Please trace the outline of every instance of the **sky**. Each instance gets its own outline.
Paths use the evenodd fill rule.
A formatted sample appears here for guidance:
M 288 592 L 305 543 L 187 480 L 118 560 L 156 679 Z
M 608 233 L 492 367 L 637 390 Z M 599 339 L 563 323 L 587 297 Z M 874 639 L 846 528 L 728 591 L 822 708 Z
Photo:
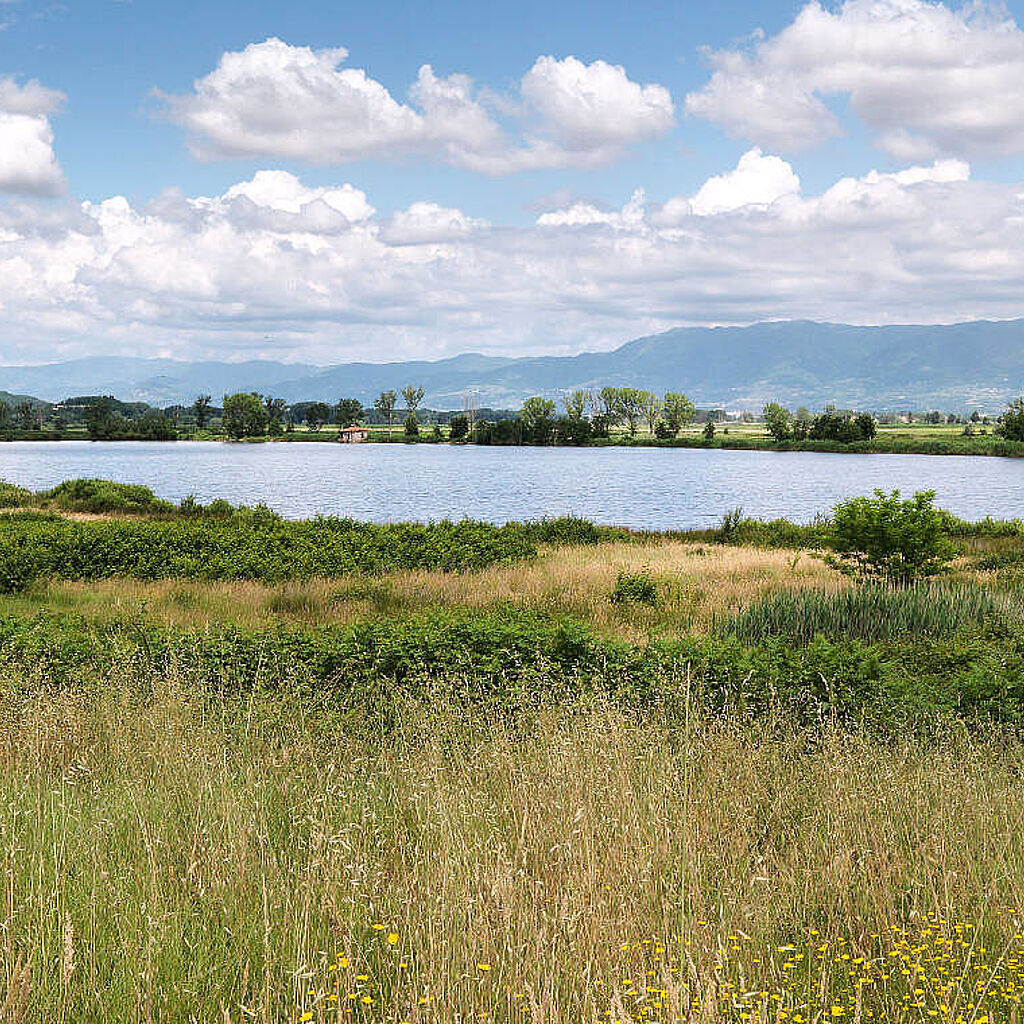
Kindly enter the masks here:
M 951 5 L 913 0 L 650 2 L 395 3 L 107 0 L 0 0 L 0 363 L 37 363 L 99 355 L 335 362 L 445 357 L 469 351 L 515 356 L 603 349 L 674 326 L 800 319 L 866 324 L 947 322 L 1024 317 L 1024 3 Z

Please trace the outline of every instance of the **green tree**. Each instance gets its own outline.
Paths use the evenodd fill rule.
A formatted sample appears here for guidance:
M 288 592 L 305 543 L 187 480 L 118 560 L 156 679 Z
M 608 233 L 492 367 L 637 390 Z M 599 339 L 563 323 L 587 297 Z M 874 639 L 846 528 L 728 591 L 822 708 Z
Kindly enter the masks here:
M 1008 440 L 1019 441 L 1024 441 L 1024 398 L 1018 397 L 1009 403 L 1006 410 L 1000 418 L 996 432 Z M 972 416 L 973 423 L 979 422 Z
M 87 433 L 90 440 L 99 440 L 111 438 L 117 431 L 120 424 L 120 417 L 115 414 L 113 397 L 103 396 L 92 401 L 85 407 L 85 418 Z
M 588 398 L 587 392 L 583 390 L 577 390 L 563 397 L 563 404 L 568 418 L 572 420 L 583 420 Z
M 643 413 L 648 425 L 649 435 L 654 436 L 655 431 L 655 427 L 659 420 L 663 406 L 662 400 L 652 392 L 646 391 L 641 392 L 643 399 Z
M 339 427 L 346 427 L 358 424 L 364 414 L 361 401 L 354 398 L 341 398 L 335 407 L 334 412 L 334 419 Z
M 779 442 L 789 439 L 792 435 L 792 416 L 788 409 L 775 402 L 770 402 L 764 406 L 763 417 L 768 431 L 775 441 Z
M 545 444 L 549 442 L 553 433 L 554 418 L 556 409 L 554 401 L 537 396 L 526 399 L 523 405 L 520 416 L 522 422 L 524 437 L 535 444 Z
M 395 390 L 387 390 L 382 392 L 374 402 L 374 409 L 383 416 L 387 422 L 389 437 L 390 435 L 395 410 L 397 402 L 397 396 Z
M 197 429 L 202 430 L 204 429 L 209 416 L 212 398 L 207 394 L 200 394 L 195 400 L 192 407 L 195 418 Z
M 449 424 L 449 440 L 454 441 L 459 441 L 463 440 L 468 436 L 469 430 L 469 421 L 467 416 L 460 414 L 452 418 Z
M 916 492 L 911 500 L 901 500 L 899 489 L 888 493 L 876 488 L 873 498 L 857 497 L 840 503 L 832 510 L 829 544 L 833 552 L 824 556 L 826 563 L 846 574 L 895 586 L 904 587 L 943 571 L 956 552 L 943 530 L 944 512 L 934 507 L 935 491 Z
M 242 392 L 224 396 L 223 427 L 228 436 L 236 440 L 246 437 L 264 436 L 268 420 L 266 409 L 259 394 Z
M 681 428 L 692 422 L 696 415 L 696 408 L 687 395 L 680 393 L 666 392 L 663 402 L 665 423 L 671 436 L 677 436 Z
M 703 431 L 703 436 L 706 443 L 710 443 L 714 440 L 716 429 L 714 420 L 709 418 L 706 422 Z
M 35 431 L 41 429 L 41 417 L 38 407 L 33 403 L 29 401 L 22 401 L 16 408 L 16 413 L 20 428 L 25 431 Z
M 634 388 L 617 388 L 616 405 L 620 419 L 625 420 L 632 438 L 636 436 L 638 425 L 646 407 L 646 396 L 650 393 Z
M 425 392 L 423 388 L 418 386 L 408 385 L 401 389 L 402 396 L 406 404 L 407 412 L 405 424 L 405 433 L 407 437 L 418 436 L 418 422 L 417 409 L 424 396 Z M 410 422 L 417 428 L 410 431 Z
M 331 412 L 330 406 L 326 403 L 322 402 L 313 402 L 308 405 L 306 412 L 306 421 L 308 426 L 311 431 L 317 432 L 330 420 Z

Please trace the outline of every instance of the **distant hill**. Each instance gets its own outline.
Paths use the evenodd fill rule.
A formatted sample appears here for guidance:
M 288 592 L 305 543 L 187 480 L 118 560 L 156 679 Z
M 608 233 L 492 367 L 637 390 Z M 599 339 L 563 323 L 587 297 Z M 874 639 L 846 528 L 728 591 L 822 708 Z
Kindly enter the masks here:
M 252 390 L 283 397 L 290 402 L 358 397 L 368 404 L 382 390 L 414 383 L 426 388 L 425 407 L 458 408 L 466 391 L 476 390 L 481 406 L 515 407 L 532 394 L 556 396 L 567 390 L 611 385 L 685 391 L 699 406 L 757 410 L 767 400 L 818 407 L 830 401 L 842 406 L 877 409 L 927 408 L 996 411 L 1024 389 L 1024 320 L 998 322 L 977 321 L 954 325 L 861 327 L 800 321 L 770 322 L 735 328 L 680 328 L 631 341 L 609 352 L 588 352 L 568 357 L 493 357 L 470 353 L 443 360 L 382 363 L 351 363 L 328 367 L 260 360 L 238 363 L 209 361 L 192 363 L 163 359 L 100 357 L 38 366 L 0 367 L 0 387 L 57 401 L 70 394 L 111 394 L 124 401 L 145 401 L 159 406 L 191 402 L 199 392 L 211 393 L 217 402 L 226 391 Z

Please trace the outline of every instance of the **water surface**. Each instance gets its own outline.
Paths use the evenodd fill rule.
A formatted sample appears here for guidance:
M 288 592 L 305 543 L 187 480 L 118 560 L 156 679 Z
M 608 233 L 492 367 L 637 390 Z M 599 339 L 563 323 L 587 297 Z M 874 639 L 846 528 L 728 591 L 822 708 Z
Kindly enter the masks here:
M 190 493 L 205 502 L 221 496 L 234 504 L 263 502 L 287 517 L 304 517 L 324 513 L 375 521 L 427 520 L 470 517 L 498 522 L 575 513 L 602 523 L 651 528 L 684 528 L 714 525 L 726 511 L 741 505 L 749 516 L 807 521 L 845 497 L 870 493 L 874 487 L 937 491 L 939 503 L 964 518 L 1024 516 L 1024 460 L 989 457 L 871 455 L 652 448 L 503 448 L 437 445 L 304 443 L 229 444 L 217 442 L 64 442 L 0 442 L 0 477 L 37 491 L 69 478 L 90 476 L 148 485 L 160 496 L 177 502 Z

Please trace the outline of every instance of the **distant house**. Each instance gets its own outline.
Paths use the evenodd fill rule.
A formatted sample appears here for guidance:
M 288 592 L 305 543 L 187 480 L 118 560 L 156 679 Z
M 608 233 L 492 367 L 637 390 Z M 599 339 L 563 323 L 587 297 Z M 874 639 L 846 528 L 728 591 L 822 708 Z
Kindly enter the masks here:
M 354 425 L 340 429 L 338 433 L 338 441 L 345 443 L 356 443 L 366 441 L 369 435 L 369 431 L 365 427 Z

